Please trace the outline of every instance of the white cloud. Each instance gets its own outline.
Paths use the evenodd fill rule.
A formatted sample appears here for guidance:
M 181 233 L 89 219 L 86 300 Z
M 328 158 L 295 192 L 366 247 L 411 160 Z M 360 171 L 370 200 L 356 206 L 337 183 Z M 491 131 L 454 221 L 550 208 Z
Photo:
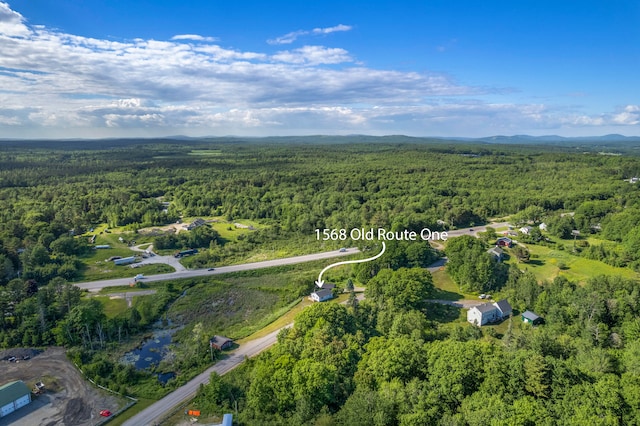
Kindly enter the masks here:
M 328 48 L 321 46 L 304 46 L 304 47 L 290 51 L 282 51 L 272 56 L 272 59 L 278 62 L 285 62 L 295 64 L 317 65 L 322 64 L 336 64 L 354 61 L 346 50 L 339 48 Z
M 341 32 L 350 31 L 353 27 L 346 25 L 341 24 L 332 27 L 320 28 L 316 28 L 312 30 L 299 30 L 285 34 L 285 35 L 272 39 L 266 40 L 270 44 L 276 45 L 283 44 L 290 44 L 297 40 L 299 37 L 307 35 L 324 35 L 329 34 L 335 32 Z
M 349 31 L 353 28 L 352 27 L 347 25 L 340 24 L 338 25 L 333 27 L 321 28 L 316 28 L 312 30 L 313 35 L 314 34 L 327 34 L 335 32 L 342 32 Z
M 636 125 L 640 124 L 640 105 L 627 105 L 622 112 L 618 113 L 613 116 L 613 121 L 618 124 L 627 125 Z
M 22 15 L 10 9 L 10 6 L 4 2 L 0 2 L 0 34 L 4 34 L 8 36 L 19 37 L 25 37 L 29 35 L 29 30 L 24 23 L 24 19 Z
M 199 35 L 193 34 L 182 34 L 180 35 L 175 35 L 170 39 L 173 40 L 183 40 L 198 41 L 211 42 L 218 41 L 218 39 L 214 37 L 207 37 Z
M 478 128 L 486 135 L 497 133 L 521 133 L 527 130 L 545 132 L 556 129 L 568 132 L 589 127 L 603 129 L 637 128 L 640 123 L 640 106 L 628 105 L 614 112 L 587 115 L 579 111 L 566 111 L 548 105 L 482 101 L 484 94 L 501 95 L 494 89 L 462 85 L 446 74 L 375 69 L 360 65 L 350 52 L 341 48 L 309 45 L 272 54 L 221 47 L 210 38 L 192 34 L 176 35 L 169 41 L 140 39 L 115 41 L 84 37 L 33 25 L 0 1 L 0 133 L 5 137 L 31 136 L 88 137 L 183 134 L 226 134 L 251 135 L 321 133 L 351 133 L 478 136 Z M 352 29 L 345 25 L 300 32 L 292 37 L 327 34 Z

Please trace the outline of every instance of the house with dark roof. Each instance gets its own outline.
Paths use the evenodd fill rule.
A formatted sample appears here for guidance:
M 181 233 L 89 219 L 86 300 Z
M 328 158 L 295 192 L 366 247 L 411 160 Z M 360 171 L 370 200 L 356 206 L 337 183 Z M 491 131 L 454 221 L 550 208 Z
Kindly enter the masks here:
M 506 299 L 503 299 L 499 301 L 494 303 L 494 306 L 497 308 L 500 313 L 501 319 L 508 318 L 512 313 L 512 308 L 511 306 Z
M 534 312 L 527 310 L 521 314 L 521 318 L 523 322 L 533 325 L 537 325 L 541 324 L 544 320 L 536 314 Z
M 0 418 L 8 415 L 20 408 L 27 405 L 31 402 L 31 392 L 30 390 L 23 381 L 13 381 L 0 386 Z
M 500 237 L 502 238 L 498 238 L 496 242 L 496 246 L 501 247 L 508 247 L 508 248 L 512 247 L 513 243 L 512 239 L 507 237 Z
M 320 286 L 316 281 L 316 285 L 321 289 L 327 289 L 332 290 L 337 286 L 334 284 L 325 282 Z
M 201 218 L 198 218 L 186 226 L 187 231 L 188 230 L 192 230 L 198 227 L 202 226 L 206 224 L 206 222 L 205 220 Z
M 499 262 L 503 261 L 504 256 L 504 252 L 501 248 L 496 246 L 488 250 L 487 252 Z
M 506 299 L 503 299 L 498 302 L 490 303 L 486 303 L 470 308 L 467 313 L 467 321 L 477 326 L 481 326 L 489 323 L 501 321 L 503 319 L 511 315 L 512 309 L 510 305 Z
M 314 291 L 316 292 L 311 293 L 310 297 L 313 301 L 317 302 L 321 302 L 332 299 L 333 297 L 333 290 L 328 288 L 321 288 L 321 289 Z
M 222 350 L 230 348 L 233 344 L 233 340 L 229 338 L 227 338 L 223 336 L 215 335 L 214 337 L 210 339 L 210 347 L 221 351 Z

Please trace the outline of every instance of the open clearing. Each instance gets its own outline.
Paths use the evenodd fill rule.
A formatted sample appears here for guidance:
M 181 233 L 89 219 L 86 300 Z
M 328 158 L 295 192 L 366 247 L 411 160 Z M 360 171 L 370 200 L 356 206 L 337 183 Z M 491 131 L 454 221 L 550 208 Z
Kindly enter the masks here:
M 528 244 L 526 246 L 531 255 L 531 259 L 529 263 L 519 265 L 521 269 L 527 269 L 533 272 L 539 281 L 546 280 L 551 280 L 557 276 L 563 276 L 570 280 L 582 283 L 586 282 L 591 277 L 602 275 L 618 275 L 628 279 L 637 279 L 639 274 L 628 268 L 620 268 L 612 266 L 600 261 L 588 259 L 570 254 L 570 247 L 564 250 L 559 250 L 538 245 Z
M 19 356 L 24 349 L 10 349 L 0 352 L 0 383 L 5 383 L 16 380 L 23 380 L 30 388 L 38 381 L 42 381 L 46 387 L 46 391 L 38 396 L 33 396 L 33 402 L 26 406 L 3 418 L 0 423 L 4 425 L 13 424 L 23 426 L 40 426 L 67 425 L 80 426 L 97 424 L 102 419 L 99 414 L 101 410 L 106 409 L 114 413 L 127 404 L 127 400 L 99 389 L 84 379 L 80 372 L 67 358 L 63 348 L 53 347 L 27 360 L 21 360 L 17 362 L 9 362 L 5 360 L 8 356 Z

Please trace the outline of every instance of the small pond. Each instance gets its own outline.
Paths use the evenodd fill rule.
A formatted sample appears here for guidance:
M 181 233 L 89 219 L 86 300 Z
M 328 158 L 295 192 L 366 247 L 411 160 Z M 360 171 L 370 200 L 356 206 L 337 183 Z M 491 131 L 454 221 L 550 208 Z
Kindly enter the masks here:
M 155 330 L 152 337 L 144 341 L 141 346 L 125 354 L 120 360 L 121 363 L 133 365 L 138 370 L 148 370 L 155 366 L 158 366 L 163 359 L 170 353 L 169 346 L 171 344 L 173 335 L 177 329 Z M 160 382 L 164 385 L 169 380 L 176 375 L 172 372 L 162 373 L 157 375 Z

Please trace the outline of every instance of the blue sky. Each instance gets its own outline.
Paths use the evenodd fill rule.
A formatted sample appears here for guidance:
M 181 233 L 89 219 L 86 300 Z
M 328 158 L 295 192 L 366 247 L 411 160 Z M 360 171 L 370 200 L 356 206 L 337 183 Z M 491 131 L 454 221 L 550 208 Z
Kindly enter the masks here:
M 583 1 L 438 1 L 236 1 L 102 0 L 98 1 L 0 0 L 0 137 L 114 137 L 123 136 L 210 135 L 403 134 L 417 136 L 459 136 L 476 137 L 515 134 L 585 136 L 615 133 L 640 136 L 640 2 L 635 0 Z

